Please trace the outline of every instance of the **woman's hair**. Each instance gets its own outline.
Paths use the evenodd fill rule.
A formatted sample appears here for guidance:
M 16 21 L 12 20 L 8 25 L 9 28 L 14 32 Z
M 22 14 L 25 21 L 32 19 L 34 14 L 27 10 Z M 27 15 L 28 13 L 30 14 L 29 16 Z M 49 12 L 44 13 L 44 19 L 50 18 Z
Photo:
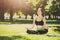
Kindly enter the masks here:
M 42 15 L 44 18 L 44 9 L 40 7 L 41 13 L 42 11 Z M 38 7 L 38 9 L 39 9 L 39 8 Z
M 43 18 L 44 16 L 44 9 L 41 9 L 42 13 Z

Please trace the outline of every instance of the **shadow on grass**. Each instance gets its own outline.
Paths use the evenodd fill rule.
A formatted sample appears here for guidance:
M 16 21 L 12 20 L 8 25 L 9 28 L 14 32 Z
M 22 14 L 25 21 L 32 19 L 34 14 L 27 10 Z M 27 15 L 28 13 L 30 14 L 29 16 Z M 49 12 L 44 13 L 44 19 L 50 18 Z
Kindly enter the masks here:
M 17 20 L 12 22 L 14 24 L 32 24 L 34 22 L 31 20 Z
M 55 29 L 54 30 L 54 31 L 60 33 L 60 26 L 53 26 L 57 28 Z
M 0 36 L 0 40 L 31 40 L 23 36 L 14 36 L 10 37 L 6 36 Z
M 56 21 L 51 20 L 46 22 L 48 24 L 60 24 L 60 20 L 56 20 Z
M 15 24 L 32 24 L 33 22 L 33 20 L 16 20 L 11 22 L 6 20 L 5 21 L 1 22 L 3 21 L 0 21 L 0 24 L 10 24 L 8 23 Z
M 15 20 L 14 22 L 14 19 L 11 23 L 9 20 L 6 20 L 2 22 L 0 20 L 0 24 L 10 24 L 8 23 L 15 24 L 32 24 L 33 22 L 33 20 L 23 19 L 21 20 Z M 54 21 L 51 20 L 46 22 L 48 24 L 60 24 L 60 23 L 59 19 L 58 21 Z
M 24 19 L 26 20 L 21 19 L 23 20 L 17 20 L 12 22 L 12 24 L 32 24 L 33 22 L 33 20 Z M 58 21 L 51 21 L 53 20 L 45 22 L 48 24 L 60 24 L 60 23 L 59 19 Z

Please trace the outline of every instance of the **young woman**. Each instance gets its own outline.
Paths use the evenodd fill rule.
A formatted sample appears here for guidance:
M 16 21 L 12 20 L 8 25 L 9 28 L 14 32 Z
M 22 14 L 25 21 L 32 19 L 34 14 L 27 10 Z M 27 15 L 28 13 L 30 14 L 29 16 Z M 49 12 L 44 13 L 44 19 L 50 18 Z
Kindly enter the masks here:
M 39 34 L 37 33 L 41 34 L 44 34 L 48 32 L 48 27 L 46 25 L 46 20 L 43 14 L 45 13 L 43 12 L 42 8 L 38 8 L 37 15 L 34 19 L 33 22 L 33 27 L 29 28 L 27 28 L 27 33 L 32 34 Z M 31 30 L 34 26 L 35 28 L 35 24 L 37 28 L 36 32 L 35 30 Z

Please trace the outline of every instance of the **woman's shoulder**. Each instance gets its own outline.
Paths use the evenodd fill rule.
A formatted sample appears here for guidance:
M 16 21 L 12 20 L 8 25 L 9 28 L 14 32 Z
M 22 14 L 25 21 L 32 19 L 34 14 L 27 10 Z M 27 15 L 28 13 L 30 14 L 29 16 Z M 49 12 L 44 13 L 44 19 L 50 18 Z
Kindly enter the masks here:
M 45 15 L 43 18 L 44 19 L 46 19 Z
M 37 17 L 37 16 L 38 15 L 34 16 L 34 19 L 38 18 Z

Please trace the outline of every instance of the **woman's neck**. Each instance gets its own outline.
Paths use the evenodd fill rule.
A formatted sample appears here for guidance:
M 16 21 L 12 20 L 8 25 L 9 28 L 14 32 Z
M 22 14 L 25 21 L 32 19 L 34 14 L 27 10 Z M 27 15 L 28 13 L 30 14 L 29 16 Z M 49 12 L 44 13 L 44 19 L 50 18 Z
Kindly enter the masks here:
M 40 18 L 44 17 L 42 15 L 38 15 L 39 19 Z

